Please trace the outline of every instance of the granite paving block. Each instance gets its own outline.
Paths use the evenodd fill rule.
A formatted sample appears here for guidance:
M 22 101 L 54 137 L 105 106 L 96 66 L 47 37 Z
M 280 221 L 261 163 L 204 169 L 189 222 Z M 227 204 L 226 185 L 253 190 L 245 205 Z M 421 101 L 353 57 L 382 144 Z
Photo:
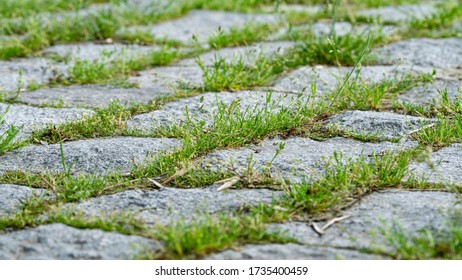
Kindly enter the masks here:
M 363 253 L 353 250 L 316 246 L 309 246 L 290 243 L 285 244 L 278 244 L 246 245 L 234 250 L 228 250 L 210 255 L 205 259 L 212 260 L 306 260 L 310 259 L 323 260 L 336 260 L 340 259 L 359 260 L 384 259 L 381 256 Z
M 157 251 L 161 248 L 158 243 L 142 237 L 124 235 L 117 233 L 104 231 L 96 229 L 77 229 L 61 224 L 52 224 L 48 225 L 43 225 L 36 228 L 26 229 L 3 235 L 0 235 L 0 259 L 27 259 L 32 260 L 36 259 L 65 260 L 88 259 L 94 260 L 99 259 L 110 260 L 135 258 L 147 250 L 153 252 Z
M 381 48 L 375 49 L 372 53 L 377 56 L 379 63 L 386 64 L 392 64 L 398 61 L 408 65 L 414 65 L 446 69 L 455 68 L 460 69 L 462 64 L 462 38 L 452 38 L 436 39 L 421 38 L 417 39 L 411 39 L 390 44 Z
M 332 138 L 325 141 L 317 141 L 307 138 L 295 137 L 291 137 L 286 139 L 266 139 L 259 144 L 241 148 L 220 150 L 207 155 L 202 162 L 203 168 L 216 169 L 231 169 L 241 174 L 248 168 L 248 161 L 251 160 L 253 169 L 260 172 L 264 169 L 268 169 L 268 165 L 275 155 L 281 143 L 285 143 L 285 147 L 282 150 L 274 159 L 269 170 L 270 174 L 274 177 L 288 179 L 294 182 L 299 182 L 303 180 L 318 176 L 324 172 L 326 162 L 336 153 L 342 155 L 342 159 L 357 158 L 361 156 L 369 156 L 373 154 L 378 154 L 387 151 L 398 151 L 415 146 L 416 142 L 401 142 L 397 143 L 383 142 L 376 143 L 364 142 L 338 137 Z
M 243 189 L 235 190 L 217 191 L 218 186 L 211 186 L 211 187 L 187 189 L 170 188 L 166 187 L 154 191 L 132 190 L 123 191 L 116 194 L 92 198 L 82 203 L 75 205 L 75 211 L 82 212 L 90 216 L 97 216 L 112 215 L 115 213 L 136 213 L 135 217 L 149 224 L 167 224 L 178 221 L 190 221 L 195 218 L 199 218 L 205 214 L 225 213 L 230 211 L 234 211 L 245 205 L 257 205 L 261 203 L 271 204 L 273 198 L 276 199 L 283 193 L 266 189 Z M 71 203 L 68 207 L 74 207 Z
M 347 111 L 329 118 L 327 125 L 346 132 L 352 132 L 367 135 L 374 135 L 380 138 L 390 140 L 403 137 L 416 130 L 437 122 L 437 119 L 432 119 L 410 116 L 387 112 L 378 112 L 353 110 L 355 111 Z
M 91 110 L 81 109 L 51 108 L 40 108 L 23 105 L 9 104 L 0 103 L 0 114 L 1 114 L 7 111 L 3 119 L 3 124 L 0 124 L 0 136 L 13 125 L 20 130 L 14 141 L 19 141 L 24 140 L 32 134 L 32 132 L 45 128 L 49 125 L 59 125 L 68 122 L 81 120 L 95 113 Z
M 0 218 L 11 215 L 20 209 L 24 202 L 31 197 L 35 196 L 38 198 L 49 199 L 53 196 L 44 189 L 31 188 L 26 186 L 15 185 L 9 184 L 0 184 Z
M 415 87 L 400 95 L 397 99 L 398 101 L 418 105 L 426 106 L 433 105 L 437 105 L 439 100 L 441 100 L 442 94 L 446 89 L 448 97 L 452 101 L 456 101 L 457 96 L 462 95 L 462 80 L 435 80 L 434 82 L 422 85 Z
M 430 163 L 434 165 L 434 169 L 426 162 L 415 162 L 409 167 L 415 177 L 419 178 L 426 178 L 429 183 L 455 184 L 461 186 L 462 186 L 462 144 L 456 143 L 432 153 L 431 154 L 429 159 Z
M 437 13 L 437 8 L 430 4 L 417 4 L 415 5 L 389 6 L 382 7 L 364 10 L 356 12 L 356 16 L 360 16 L 374 18 L 379 18 L 384 21 L 398 22 L 403 21 L 409 21 L 413 19 L 422 19 L 430 16 Z
M 39 106 L 59 105 L 65 107 L 84 107 L 95 108 L 106 107 L 115 100 L 119 100 L 121 104 L 128 105 L 134 102 L 139 103 L 146 103 L 158 97 L 163 96 L 169 93 L 168 89 L 162 87 L 146 89 L 130 88 L 121 88 L 113 86 L 97 85 L 75 85 L 67 87 L 44 88 L 34 91 L 22 92 L 17 99 L 19 102 L 32 105 Z
M 279 20 L 278 15 L 270 14 L 251 14 L 235 13 L 219 11 L 196 10 L 181 18 L 150 26 L 141 26 L 131 27 L 125 30 L 119 31 L 122 33 L 140 31 L 149 31 L 155 39 L 172 39 L 187 44 L 193 44 L 193 34 L 198 42 L 202 44 L 207 42 L 211 35 L 220 28 L 225 32 L 234 27 L 239 28 L 250 24 L 273 23 Z
M 193 66 L 168 66 L 158 67 L 138 72 L 137 76 L 130 77 L 128 81 L 137 84 L 139 88 L 144 89 L 162 91 L 171 94 L 175 93 L 175 88 L 194 88 L 203 86 L 203 70 L 197 65 Z
M 443 192 L 428 192 L 396 190 L 387 190 L 376 192 L 366 197 L 342 214 L 350 217 L 333 225 L 321 236 L 313 230 L 310 224 L 301 222 L 291 222 L 284 224 L 274 224 L 270 225 L 270 231 L 283 231 L 303 244 L 357 248 L 380 248 L 390 251 L 394 250 L 386 241 L 383 235 L 379 233 L 379 229 L 388 226 L 401 226 L 404 232 L 412 236 L 417 234 L 423 228 L 430 230 L 441 230 L 445 228 L 448 216 L 447 211 L 453 209 L 456 198 L 455 194 Z M 324 223 L 319 222 L 317 226 L 322 227 Z
M 283 107 L 289 107 L 296 102 L 296 96 L 282 93 L 272 93 L 248 91 L 237 92 L 207 93 L 192 97 L 178 100 L 167 104 L 160 110 L 136 116 L 127 122 L 127 127 L 132 129 L 144 131 L 149 131 L 158 127 L 184 123 L 187 121 L 186 108 L 192 120 L 197 121 L 203 121 L 207 124 L 212 125 L 214 118 L 219 112 L 219 108 L 226 106 L 227 109 L 233 102 L 239 102 L 239 106 L 241 113 L 248 110 L 247 114 L 249 115 L 256 112 L 256 110 L 261 110 L 267 108 L 274 111 L 279 110 Z
M 135 163 L 139 164 L 144 160 L 149 158 L 162 151 L 171 150 L 180 147 L 180 141 L 175 139 L 161 138 L 113 137 L 115 138 L 106 138 L 83 140 L 62 143 L 62 146 L 67 167 L 72 165 L 71 174 L 85 173 L 102 174 L 118 170 L 122 172 L 128 171 L 133 167 Z M 19 170 L 33 172 L 49 171 L 58 172 L 64 172 L 61 160 L 60 144 L 51 144 L 53 145 L 30 146 L 25 147 L 14 150 L 0 157 L 0 171 L 13 170 Z

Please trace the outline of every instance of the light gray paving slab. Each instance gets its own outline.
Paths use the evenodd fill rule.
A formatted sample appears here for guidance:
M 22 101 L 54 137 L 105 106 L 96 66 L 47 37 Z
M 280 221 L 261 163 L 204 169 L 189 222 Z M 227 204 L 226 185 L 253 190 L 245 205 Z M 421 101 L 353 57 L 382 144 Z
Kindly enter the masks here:
M 181 18 L 150 26 L 139 27 L 131 27 L 125 30 L 121 30 L 121 33 L 140 31 L 147 31 L 151 33 L 154 38 L 161 39 L 172 39 L 187 44 L 193 44 L 193 34 L 198 42 L 202 44 L 207 42 L 211 35 L 220 28 L 225 32 L 233 27 L 238 28 L 249 24 L 268 23 L 273 23 L 278 21 L 279 19 L 278 15 L 268 14 L 248 14 L 217 11 L 196 10 Z
M 163 151 L 177 149 L 180 145 L 180 141 L 175 139 L 161 138 L 114 137 L 116 138 L 107 138 L 83 140 L 68 142 L 62 144 L 63 151 L 67 168 L 72 165 L 71 174 L 86 173 L 102 174 L 118 170 L 122 172 L 128 171 L 133 167 L 135 163 L 139 164 L 144 160 L 153 156 L 157 153 Z M 29 146 L 14 150 L 0 157 L 0 171 L 13 170 L 17 170 L 33 172 L 49 171 L 56 172 L 64 172 L 61 160 L 60 144 L 53 144 L 51 145 Z
M 432 183 L 453 184 L 462 185 L 462 144 L 456 143 L 432 153 L 431 154 L 428 162 L 415 162 L 409 167 L 415 177 L 419 178 L 426 178 L 428 182 Z
M 92 108 L 105 107 L 115 100 L 119 100 L 121 104 L 128 105 L 134 102 L 139 103 L 146 103 L 160 96 L 168 94 L 169 90 L 162 87 L 146 89 L 130 88 L 121 88 L 113 86 L 97 85 L 74 85 L 67 87 L 43 88 L 35 91 L 23 92 L 17 97 L 17 101 L 27 104 L 39 106 L 59 105 L 65 107 L 87 107 Z
M 196 218 L 197 219 L 206 214 L 224 213 L 236 210 L 245 205 L 257 205 L 260 203 L 271 203 L 273 199 L 278 198 L 282 192 L 274 191 L 266 189 L 243 189 L 235 190 L 217 191 L 218 186 L 211 186 L 211 187 L 187 189 L 170 188 L 166 187 L 154 191 L 132 190 L 125 191 L 115 194 L 92 198 L 75 206 L 75 210 L 90 216 L 112 215 L 115 213 L 136 213 L 135 217 L 149 224 L 167 224 L 179 221 L 190 221 Z M 68 205 L 70 208 L 74 205 Z
M 128 81 L 138 84 L 139 88 L 143 89 L 164 91 L 171 94 L 175 92 L 175 88 L 194 88 L 203 86 L 203 70 L 197 65 L 193 66 L 170 66 L 158 67 L 147 70 L 141 71 L 135 77 L 130 77 Z
M 219 112 L 219 109 L 227 108 L 234 102 L 239 102 L 239 106 L 241 113 L 247 111 L 248 115 L 253 114 L 260 110 L 267 108 L 274 111 L 279 110 L 283 107 L 288 107 L 296 102 L 296 96 L 283 93 L 273 93 L 246 91 L 238 92 L 206 93 L 194 97 L 182 99 L 167 104 L 160 110 L 154 111 L 149 113 L 136 116 L 127 122 L 127 127 L 132 129 L 144 131 L 149 131 L 158 127 L 184 123 L 187 121 L 186 108 L 191 119 L 195 121 L 202 121 L 209 125 L 213 124 L 214 118 Z
M 364 10 L 356 12 L 356 15 L 373 18 L 379 18 L 384 21 L 400 22 L 401 21 L 409 21 L 415 18 L 418 19 L 422 19 L 430 16 L 437 13 L 437 8 L 430 4 L 416 4 L 414 5 L 388 6 L 382 7 Z
M 443 91 L 447 91 L 448 97 L 451 101 L 455 101 L 457 97 L 462 94 L 462 80 L 441 80 L 437 79 L 434 82 L 422 85 L 417 86 L 402 94 L 397 98 L 397 101 L 402 102 L 425 106 L 433 105 L 437 105 L 441 99 Z
M 317 141 L 307 138 L 295 137 L 291 137 L 283 140 L 278 138 L 267 139 L 256 145 L 234 149 L 226 149 L 217 151 L 207 155 L 202 162 L 203 168 L 218 169 L 231 169 L 243 175 L 248 166 L 249 159 L 251 160 L 252 168 L 256 171 L 262 172 L 264 169 L 268 169 L 268 165 L 276 154 L 278 148 L 283 142 L 285 146 L 282 150 L 274 159 L 269 169 L 270 174 L 274 177 L 288 179 L 294 182 L 299 182 L 303 180 L 318 176 L 323 173 L 327 161 L 336 153 L 342 155 L 342 160 L 353 159 L 362 156 L 368 156 L 387 151 L 398 151 L 415 146 L 416 142 L 401 142 L 397 143 L 383 142 L 376 143 L 364 142 L 338 137 L 332 138 L 325 141 Z
M 362 111 L 354 110 L 335 115 L 328 120 L 327 125 L 332 126 L 342 131 L 351 132 L 367 135 L 374 135 L 380 138 L 390 140 L 403 137 L 416 130 L 429 125 L 430 124 L 437 122 L 437 119 L 432 119 L 410 116 L 387 112 Z
M 377 56 L 379 63 L 390 64 L 397 62 L 401 62 L 408 65 L 414 65 L 446 69 L 455 68 L 461 69 L 462 61 L 462 38 L 452 38 L 436 39 L 421 38 L 417 39 L 411 39 L 390 44 L 381 48 L 375 49 L 372 53 Z
M 323 260 L 336 260 L 340 259 L 359 260 L 382 259 L 380 256 L 362 253 L 354 250 L 350 250 L 333 248 L 316 246 L 309 246 L 290 243 L 286 244 L 279 244 L 245 245 L 235 250 L 228 250 L 210 255 L 205 259 L 212 260 L 306 260 L 310 259 Z
M 50 124 L 57 125 L 62 124 L 66 122 L 77 121 L 94 114 L 92 110 L 80 109 L 52 108 L 40 108 L 23 105 L 7 104 L 0 103 L 0 114 L 7 112 L 3 119 L 3 124 L 0 124 L 0 136 L 9 129 L 13 125 L 20 130 L 14 141 L 19 141 L 24 140 L 32 134 L 32 132 L 45 128 Z
M 90 259 L 94 260 L 99 259 L 111 260 L 122 259 L 132 259 L 142 254 L 147 250 L 154 252 L 160 249 L 159 243 L 137 236 L 130 236 L 94 229 L 77 229 L 61 224 L 51 224 L 49 225 L 43 225 L 36 228 L 22 230 L 3 235 L 0 235 L 0 259 L 38 259 L 61 260 Z
M 448 216 L 446 211 L 453 209 L 457 198 L 454 194 L 443 192 L 416 192 L 400 190 L 387 190 L 374 193 L 366 197 L 342 214 L 350 217 L 328 228 L 322 236 L 318 235 L 308 223 L 296 222 L 281 224 L 273 224 L 269 230 L 283 231 L 303 244 L 335 246 L 354 248 L 379 248 L 392 251 L 395 250 L 387 244 L 384 236 L 380 234 L 378 229 L 388 226 L 401 226 L 403 231 L 411 236 L 415 236 L 423 228 L 430 230 L 444 230 Z M 324 223 L 320 222 L 317 226 L 322 227 Z
M 16 185 L 8 184 L 0 184 L 0 217 L 7 216 L 13 214 L 20 209 L 24 202 L 29 198 L 35 196 L 38 198 L 51 198 L 51 195 L 47 193 L 46 189 L 40 189 L 32 188 L 25 186 Z

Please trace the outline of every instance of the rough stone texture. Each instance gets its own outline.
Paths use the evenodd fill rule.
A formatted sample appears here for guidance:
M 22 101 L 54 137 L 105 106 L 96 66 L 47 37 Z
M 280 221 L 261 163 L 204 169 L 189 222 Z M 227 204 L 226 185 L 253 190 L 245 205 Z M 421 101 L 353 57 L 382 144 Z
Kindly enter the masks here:
M 132 190 L 125 191 L 115 194 L 90 199 L 85 202 L 78 204 L 75 208 L 76 211 L 81 211 L 90 216 L 100 215 L 122 212 L 122 213 L 133 212 L 137 213 L 136 218 L 140 219 L 149 224 L 166 224 L 180 220 L 189 221 L 204 214 L 212 214 L 236 210 L 243 205 L 258 205 L 260 202 L 265 203 L 271 203 L 272 199 L 280 196 L 282 192 L 277 192 L 266 189 L 248 189 L 217 191 L 218 185 L 205 188 L 186 189 L 168 188 L 163 188 L 159 190 L 152 191 Z
M 51 60 L 40 58 L 29 58 L 27 59 L 17 59 L 9 61 L 0 61 L 0 91 L 13 91 L 17 90 L 19 85 L 22 89 L 23 88 L 32 83 L 42 84 L 46 84 L 50 78 L 54 77 L 56 73 L 62 73 L 64 65 L 53 64 Z
M 328 124 L 338 128 L 339 130 L 368 135 L 375 135 L 381 138 L 386 139 L 400 138 L 431 123 L 434 123 L 438 120 L 403 115 L 385 112 L 360 111 L 357 110 L 353 111 L 348 111 L 332 117 L 328 120 Z
M 424 38 L 422 39 L 412 39 L 391 44 L 373 51 L 372 53 L 378 56 L 379 63 L 391 64 L 398 60 L 409 65 L 414 65 L 432 67 L 447 69 L 452 68 L 460 68 L 462 64 L 462 38 L 430 39 Z
M 302 67 L 294 71 L 285 77 L 276 82 L 270 89 L 277 91 L 296 93 L 304 92 L 306 94 L 311 94 L 311 88 L 314 82 L 316 84 L 317 94 L 320 94 L 330 92 L 336 89 L 339 84 L 343 83 L 343 80 L 352 69 L 352 67 L 341 67 L 343 68 L 318 66 L 316 67 Z M 366 83 L 374 83 L 379 82 L 382 80 L 399 78 L 408 73 L 414 72 L 430 73 L 434 70 L 432 68 L 418 67 L 409 67 L 404 65 L 402 66 L 368 66 L 362 67 L 359 71 L 359 80 Z M 352 80 L 355 74 L 354 73 L 350 79 Z
M 455 184 L 462 185 L 462 164 L 461 160 L 462 156 L 462 144 L 454 144 L 431 153 L 430 160 L 435 166 L 435 171 L 425 162 L 415 162 L 410 166 L 410 170 L 413 170 L 413 174 L 420 178 L 424 177 L 431 183 Z
M 246 245 L 236 250 L 227 250 L 219 253 L 213 254 L 206 258 L 209 260 L 305 260 L 309 259 L 332 260 L 340 259 L 359 260 L 383 259 L 379 256 L 367 254 L 352 250 L 341 249 L 325 247 L 300 245 L 291 243 L 286 244 L 274 244 L 252 245 Z
M 0 125 L 0 136 L 13 125 L 19 129 L 19 132 L 15 139 L 15 141 L 25 140 L 34 130 L 39 130 L 47 127 L 47 125 L 52 124 L 56 125 L 71 121 L 76 121 L 93 114 L 93 111 L 83 109 L 43 108 L 30 107 L 25 105 L 5 104 L 0 103 L 0 114 L 1 114 L 8 110 L 3 119 L 4 123 Z
M 32 196 L 45 197 L 48 192 L 44 189 L 34 189 L 29 187 L 16 185 L 6 184 L 0 184 L 0 217 L 3 217 L 12 214 L 19 209 L 26 200 Z
M 379 17 L 381 20 L 386 21 L 398 22 L 401 21 L 408 21 L 414 18 L 422 19 L 436 13 L 437 9 L 432 5 L 422 4 L 416 5 L 407 5 L 392 7 L 382 7 L 374 9 L 363 10 L 356 13 L 356 15 L 375 18 Z
M 97 259 L 105 259 L 109 260 L 118 259 L 127 259 L 134 258 L 141 254 L 146 250 L 155 251 L 159 249 L 159 245 L 155 242 L 138 236 L 129 236 L 111 232 L 105 232 L 101 230 L 77 229 L 61 224 L 50 224 L 31 229 L 27 229 L 0 236 L 0 259 Z
M 262 23 L 273 23 L 279 20 L 277 15 L 265 14 L 250 14 L 234 13 L 218 11 L 212 11 L 199 10 L 190 12 L 188 15 L 178 19 L 165 22 L 156 25 L 141 27 L 132 27 L 121 31 L 122 33 L 129 32 L 133 32 L 137 30 L 148 31 L 157 39 L 170 39 L 189 44 L 193 44 L 193 36 L 194 34 L 199 43 L 207 43 L 209 37 L 217 31 L 219 27 L 225 32 L 232 28 L 239 28 L 253 23 L 257 24 Z
M 268 106 L 268 109 L 277 110 L 284 106 L 287 107 L 294 102 L 295 95 L 279 93 L 273 93 L 271 94 L 263 92 L 237 92 L 233 93 L 225 92 L 220 93 L 206 93 L 194 97 L 178 100 L 167 104 L 160 110 L 149 113 L 136 116 L 131 120 L 126 123 L 129 128 L 144 131 L 148 131 L 160 126 L 165 126 L 177 123 L 182 123 L 186 121 L 185 108 L 187 108 L 189 115 L 193 120 L 199 121 L 204 121 L 212 125 L 213 120 L 213 116 L 217 114 L 219 108 L 218 104 L 222 102 L 227 108 L 231 103 L 239 101 L 241 111 L 250 110 L 248 113 L 254 112 L 254 109 L 260 110 Z M 271 97 L 271 102 L 267 103 L 267 97 Z
M 140 71 L 137 76 L 129 78 L 129 82 L 137 83 L 140 88 L 143 89 L 173 93 L 175 88 L 190 88 L 202 86 L 203 82 L 202 83 L 203 72 L 199 66 L 195 65 L 196 66 L 172 66 L 158 67 L 147 70 Z
M 146 103 L 160 96 L 167 94 L 168 90 L 162 90 L 162 88 L 146 90 L 134 88 L 121 88 L 113 86 L 95 85 L 75 85 L 67 87 L 45 88 L 34 91 L 21 93 L 17 100 L 22 103 L 40 106 L 52 104 L 61 105 L 64 107 L 79 107 L 81 106 L 93 108 L 104 107 L 108 106 L 113 100 L 119 100 L 121 104 L 128 105 L 133 102 L 142 103 Z
M 224 59 L 226 63 L 233 63 L 237 62 L 241 57 L 245 65 L 252 65 L 253 61 L 258 57 L 262 55 L 266 57 L 271 57 L 277 55 L 281 55 L 287 50 L 295 46 L 295 42 L 285 41 L 280 41 L 278 42 L 269 42 L 257 43 L 249 46 L 229 48 L 223 48 L 219 50 L 213 51 L 199 55 L 199 59 L 207 66 L 213 66 L 217 58 Z M 186 59 L 179 62 L 178 61 L 178 65 L 185 66 L 197 66 L 197 61 L 195 57 L 191 59 Z
M 114 59 L 129 58 L 137 57 L 160 48 L 154 47 L 132 45 L 125 45 L 116 43 L 114 44 L 106 44 L 84 43 L 74 44 L 56 45 L 42 51 L 46 55 L 55 55 L 73 60 L 77 59 L 84 60 L 106 62 Z
M 456 202 L 454 194 L 442 192 L 415 192 L 399 190 L 388 190 L 374 193 L 368 196 L 348 210 L 344 211 L 343 215 L 348 215 L 351 217 L 332 226 L 326 230 L 324 235 L 320 236 L 306 223 L 296 222 L 284 224 L 273 224 L 270 230 L 286 231 L 288 235 L 295 238 L 301 243 L 313 245 L 325 245 L 341 247 L 358 248 L 371 248 L 379 246 L 380 248 L 388 250 L 393 250 L 390 246 L 386 246 L 385 238 L 378 233 L 378 229 L 386 225 L 391 226 L 394 222 L 402 227 L 405 232 L 410 234 L 410 236 L 417 234 L 420 229 L 424 228 L 429 229 L 443 229 L 445 225 L 446 219 L 445 211 L 453 208 L 452 204 Z M 320 228 L 324 223 L 319 223 Z
M 275 155 L 280 143 L 284 142 L 285 146 L 281 153 L 275 158 L 270 169 L 271 174 L 277 178 L 282 175 L 283 178 L 296 182 L 304 178 L 308 179 L 312 176 L 316 176 L 323 172 L 326 162 L 335 152 L 343 154 L 343 159 L 354 158 L 376 154 L 386 151 L 396 151 L 408 148 L 416 144 L 412 142 L 391 143 L 389 142 L 371 143 L 358 141 L 339 137 L 329 139 L 325 141 L 316 141 L 308 138 L 294 137 L 282 140 L 277 138 L 273 139 L 267 139 L 257 145 L 235 149 L 221 150 L 211 153 L 205 157 L 202 164 L 207 168 L 230 168 L 232 161 L 232 166 L 241 174 L 247 167 L 248 158 L 251 157 L 254 169 L 261 170 L 267 167 L 267 165 Z
M 160 151 L 169 150 L 179 147 L 180 141 L 175 139 L 151 138 L 121 137 L 110 138 L 83 140 L 68 142 L 62 144 L 66 163 L 68 167 L 73 164 L 71 174 L 82 173 L 92 173 L 101 174 L 115 170 L 128 171 L 133 167 L 134 162 L 138 163 Z M 12 151 L 5 155 L 0 157 L 0 171 L 13 170 L 20 170 L 33 172 L 50 171 L 63 172 L 63 167 L 61 161 L 60 144 L 52 144 L 54 145 L 36 146 L 28 146 Z
M 398 101 L 402 101 L 402 102 L 425 106 L 432 105 L 437 105 L 437 101 L 441 100 L 441 96 L 440 92 L 446 89 L 450 100 L 455 101 L 458 95 L 462 94 L 462 81 L 452 80 L 436 80 L 432 83 L 426 84 L 415 87 L 406 92 L 402 94 L 398 97 Z

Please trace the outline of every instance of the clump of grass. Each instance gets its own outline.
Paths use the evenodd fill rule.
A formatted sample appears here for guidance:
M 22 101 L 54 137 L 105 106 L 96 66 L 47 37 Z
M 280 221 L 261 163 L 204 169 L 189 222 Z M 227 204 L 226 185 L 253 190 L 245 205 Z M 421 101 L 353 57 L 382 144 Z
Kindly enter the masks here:
M 229 31 L 225 32 L 220 28 L 209 39 L 209 44 L 212 48 L 219 49 L 223 47 L 235 47 L 243 45 L 248 45 L 254 42 L 263 41 L 273 32 L 277 29 L 277 25 L 261 24 L 255 24 L 253 25 L 248 25 L 242 28 L 231 28 Z
M 11 125 L 10 128 L 6 129 L 0 136 L 0 155 L 8 151 L 11 146 L 12 142 L 18 133 L 20 131 L 13 125 Z M 8 106 L 5 111 L 0 113 L 0 127 L 4 124 L 4 120 L 3 119 L 8 112 L 9 108 Z

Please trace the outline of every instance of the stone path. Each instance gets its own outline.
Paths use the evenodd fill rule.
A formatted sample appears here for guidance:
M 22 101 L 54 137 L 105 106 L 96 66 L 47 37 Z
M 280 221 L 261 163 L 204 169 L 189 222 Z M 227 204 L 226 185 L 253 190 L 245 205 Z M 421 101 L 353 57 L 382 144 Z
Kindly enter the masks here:
M 425 145 L 415 134 L 424 131 L 436 131 L 443 113 L 449 120 L 460 118 L 460 97 L 462 86 L 462 38 L 406 38 L 400 33 L 411 19 L 424 19 L 439 12 L 436 0 L 422 3 L 402 6 L 353 9 L 358 18 L 380 19 L 377 24 L 332 23 L 331 18 L 316 19 L 325 7 L 308 5 L 281 5 L 278 12 L 268 5 L 249 13 L 201 9 L 150 24 L 120 27 L 113 38 L 64 44 L 56 42 L 27 57 L 0 60 L 0 227 L 0 259 L 131 259 L 149 256 L 209 259 L 385 259 L 397 257 L 396 249 L 379 229 L 400 225 L 408 237 L 417 236 L 421 230 L 447 231 L 451 212 L 461 213 L 456 190 L 462 186 L 462 151 L 460 126 L 454 138 L 446 132 L 440 137 L 454 139 L 443 145 Z M 235 64 L 240 60 L 245 69 L 258 68 L 258 58 L 265 57 L 268 61 L 287 60 L 300 43 L 287 34 L 299 32 L 321 38 L 329 36 L 332 26 L 338 36 L 363 36 L 368 32 L 390 36 L 388 43 L 373 46 L 371 52 L 377 59 L 358 68 L 308 64 L 279 71 L 270 81 L 255 87 L 243 87 L 239 90 L 204 91 L 204 74 L 198 61 L 207 69 L 220 72 L 217 83 L 240 73 L 227 72 L 215 63 Z M 318 192 L 308 187 L 295 204 L 285 203 L 301 184 L 311 186 L 328 174 L 333 162 L 344 163 L 363 158 L 367 165 L 389 153 L 403 154 L 412 150 L 427 154 L 426 161 L 414 154 L 400 182 L 383 186 L 374 181 L 366 181 L 369 188 L 362 197 L 354 196 L 355 182 L 349 182 L 347 200 L 338 202 L 340 208 L 313 211 Z M 168 249 L 175 247 L 156 233 L 160 230 L 177 230 L 178 223 L 183 225 L 181 234 L 198 231 L 202 220 L 215 222 L 223 216 L 244 221 L 263 213 L 270 216 L 262 220 L 261 233 L 280 235 L 278 241 L 239 238 L 200 255 L 193 251 L 184 256 Z M 297 124 L 301 103 L 320 109 L 351 72 L 366 86 L 401 80 L 413 75 L 436 73 L 435 80 L 414 84 L 391 97 L 382 97 L 383 106 L 366 109 L 353 105 L 329 111 Z M 166 65 L 128 71 L 124 79 L 137 84 L 129 89 L 120 84 L 50 84 L 50 79 L 67 76 L 69 68 L 79 60 L 108 66 L 116 60 L 134 60 L 164 48 L 172 49 L 172 43 L 182 56 Z M 216 50 L 208 40 L 215 35 L 263 24 L 278 26 L 268 37 L 257 42 L 248 39 Z M 95 5 L 70 16 L 86 15 L 109 9 L 153 9 L 159 13 L 169 5 L 181 5 L 181 1 L 136 0 L 118 7 L 108 4 Z M 289 24 L 293 11 L 310 15 L 314 23 Z M 438 101 L 445 89 L 453 108 L 438 108 Z M 139 34 L 149 37 L 143 44 L 130 43 L 121 39 Z M 104 221 L 126 216 L 121 225 L 104 226 Z M 70 142 L 64 124 L 74 127 L 76 136 Z M 19 132 L 11 142 L 5 140 L 13 125 Z M 336 216 L 342 219 L 323 230 L 318 230 Z M 426 179 L 416 192 L 412 179 Z M 0 41 L 23 34 L 0 34 Z M 44 24 L 49 21 L 50 14 L 36 16 Z M 110 106 L 115 101 L 126 108 L 123 112 Z M 103 187 L 95 192 L 97 184 L 94 178 L 104 180 Z M 246 141 L 231 141 L 239 132 Z M 275 126 L 288 119 L 293 125 Z M 65 141 L 49 140 L 50 133 Z M 81 215 L 84 222 L 68 218 Z M 19 23 L 20 18 L 1 20 Z M 92 218 L 103 222 L 90 225 Z M 427 114 L 409 108 L 422 108 Z M 249 129 L 246 119 L 254 120 Z M 59 21 L 65 14 L 55 14 Z M 71 195 L 74 201 L 62 199 Z M 453 25 L 461 24 L 460 16 Z M 20 223 L 29 214 L 27 223 Z M 219 138 L 213 132 L 221 130 Z

